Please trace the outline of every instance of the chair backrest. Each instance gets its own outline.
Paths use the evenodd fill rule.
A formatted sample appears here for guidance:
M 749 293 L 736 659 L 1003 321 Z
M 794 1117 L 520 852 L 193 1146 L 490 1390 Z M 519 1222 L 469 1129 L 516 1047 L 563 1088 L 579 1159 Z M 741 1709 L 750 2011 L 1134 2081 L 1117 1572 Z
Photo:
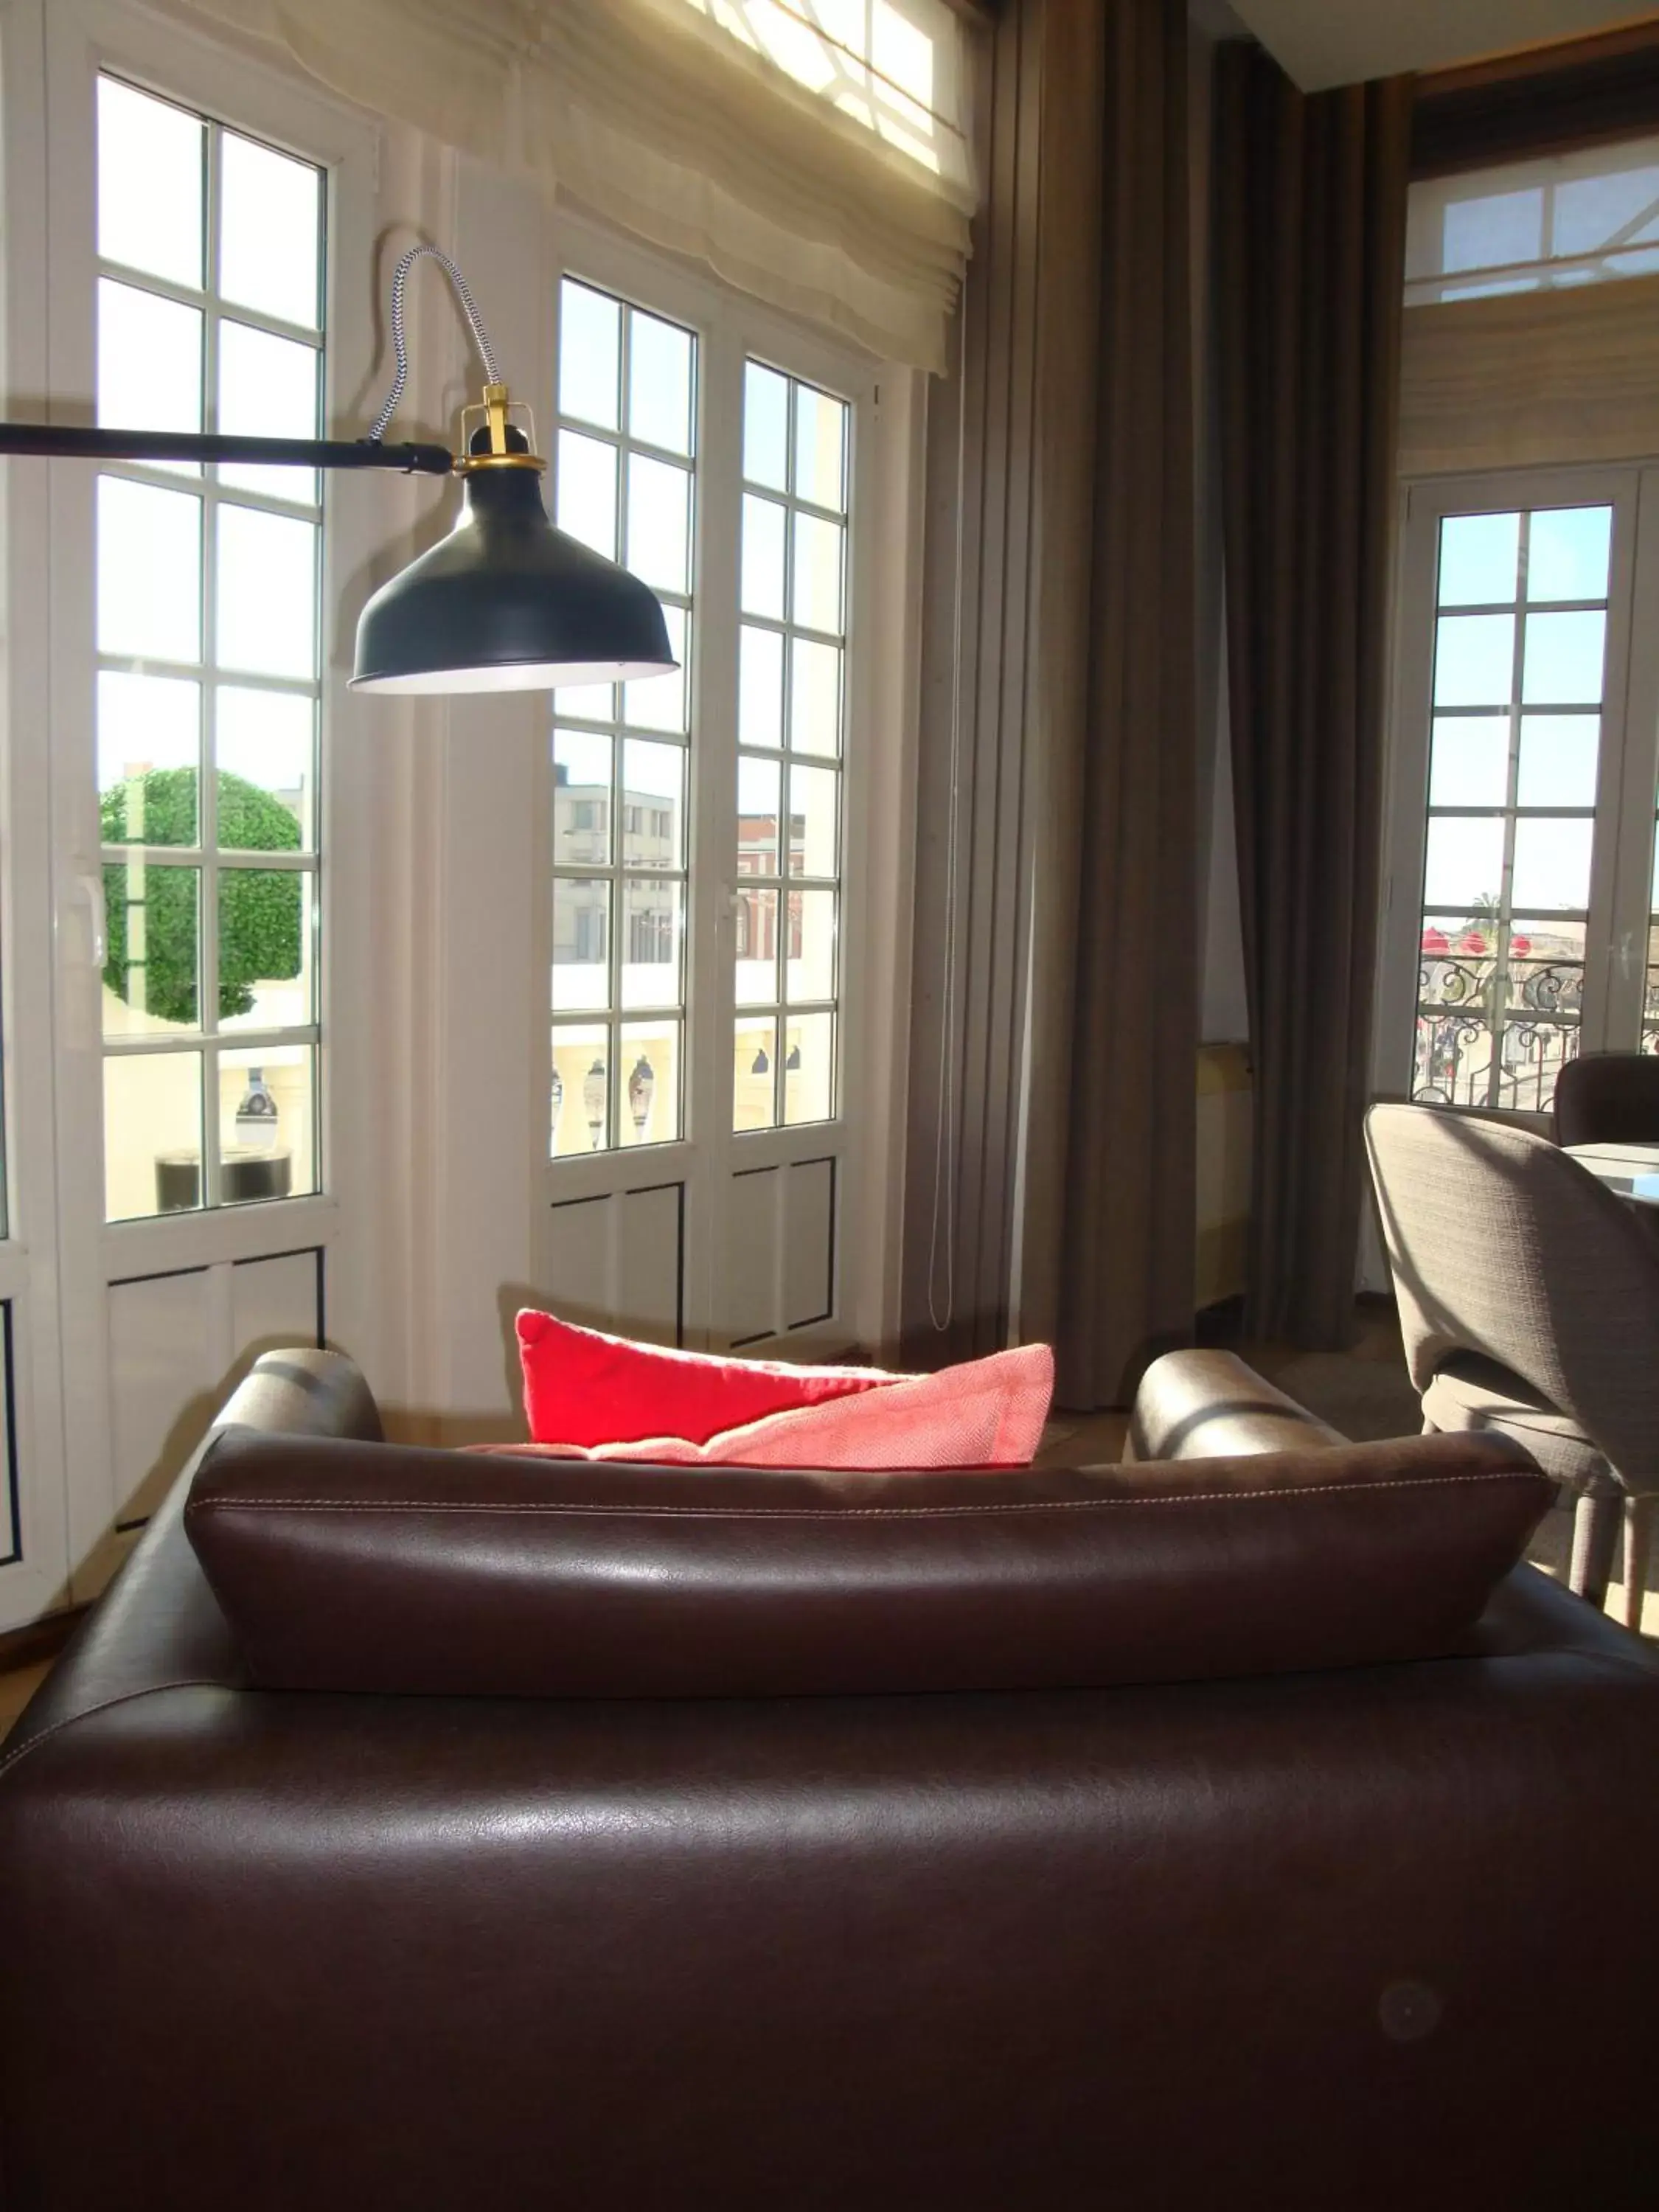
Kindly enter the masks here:
M 1659 1144 L 1659 1055 L 1649 1054 L 1604 1054 L 1579 1058 L 1567 1062 L 1558 1078 L 1554 1096 L 1554 1135 L 1560 1146 L 1604 1143 Z
M 1367 1142 L 1412 1380 L 1421 1393 L 1457 1355 L 1472 1352 L 1500 1364 L 1577 1423 L 1614 1466 L 1627 1474 L 1650 1471 L 1659 1455 L 1659 1256 L 1626 1204 L 1547 1138 L 1424 1106 L 1375 1105 L 1366 1117 Z

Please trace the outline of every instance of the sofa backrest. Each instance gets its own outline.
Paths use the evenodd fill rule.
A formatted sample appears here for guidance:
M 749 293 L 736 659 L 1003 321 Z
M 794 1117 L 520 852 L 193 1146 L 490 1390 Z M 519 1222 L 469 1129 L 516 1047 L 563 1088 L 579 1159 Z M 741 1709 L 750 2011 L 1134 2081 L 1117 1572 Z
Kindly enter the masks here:
M 542 1697 L 755 1697 L 1084 1686 L 1374 1663 L 1447 1649 L 1474 1622 L 1552 1499 L 1553 1487 L 1511 1442 L 1469 1435 L 1088 1470 L 859 1474 L 572 1462 L 229 1431 L 202 1462 L 185 1511 L 185 1528 L 255 1682 L 268 1687 Z

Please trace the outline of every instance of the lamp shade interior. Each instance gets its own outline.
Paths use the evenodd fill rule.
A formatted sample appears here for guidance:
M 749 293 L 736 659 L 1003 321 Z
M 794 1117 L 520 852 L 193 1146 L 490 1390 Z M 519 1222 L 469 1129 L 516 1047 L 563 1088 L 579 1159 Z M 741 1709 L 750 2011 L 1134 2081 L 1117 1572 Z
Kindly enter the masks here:
M 555 527 L 547 517 L 537 471 L 527 466 L 478 467 L 465 476 L 462 511 L 450 533 L 374 593 L 360 617 L 352 689 L 398 694 L 491 692 L 629 679 L 670 672 L 676 667 L 661 606 L 650 589 L 629 573 Z

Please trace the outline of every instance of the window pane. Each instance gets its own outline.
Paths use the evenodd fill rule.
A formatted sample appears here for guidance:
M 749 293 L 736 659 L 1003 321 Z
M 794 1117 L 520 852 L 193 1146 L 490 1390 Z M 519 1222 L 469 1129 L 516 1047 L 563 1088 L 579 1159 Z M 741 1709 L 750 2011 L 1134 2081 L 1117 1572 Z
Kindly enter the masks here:
M 1437 707 L 1507 705 L 1512 696 L 1515 617 L 1511 615 L 1443 617 L 1437 622 L 1434 675 L 1434 703 Z
M 1512 921 L 1508 951 L 1508 1007 L 1523 1016 L 1577 1013 L 1582 1006 L 1585 924 L 1552 918 L 1526 916 Z
M 842 568 L 844 532 L 840 526 L 798 511 L 794 516 L 794 563 L 792 620 L 809 628 L 837 634 L 842 627 Z
M 568 1012 L 604 1010 L 610 1000 L 609 950 L 611 886 L 607 883 L 557 878 L 554 885 L 554 939 L 551 1003 L 553 1011 Z
M 315 1122 L 315 1053 L 310 1045 L 267 1045 L 248 1049 L 227 1050 L 219 1054 L 219 1128 L 221 1200 L 225 1204 L 247 1203 L 314 1193 L 319 1188 Z
M 218 428 L 226 434 L 310 439 L 319 434 L 318 375 L 321 355 L 313 348 L 226 319 L 220 324 L 218 333 Z M 226 486 L 253 490 L 274 498 L 314 503 L 319 495 L 315 471 L 220 464 L 219 481 Z
M 778 835 L 781 808 L 781 769 L 777 761 L 739 757 L 738 763 L 738 866 L 739 877 L 769 876 L 782 872 Z
M 317 527 L 309 522 L 227 504 L 219 507 L 217 523 L 216 659 L 225 667 L 281 677 L 310 678 L 316 673 Z
M 678 879 L 626 880 L 623 888 L 623 938 L 622 970 L 622 1003 L 624 1007 L 665 1007 L 678 1005 L 683 995 L 681 960 L 684 921 L 684 886 Z
M 745 364 L 744 412 L 744 475 L 747 481 L 781 492 L 787 489 L 788 379 L 753 362 Z
M 608 684 L 562 686 L 554 693 L 555 708 L 560 717 L 608 722 L 617 718 L 617 686 Z
M 636 453 L 628 459 L 628 504 L 627 565 L 633 573 L 657 590 L 684 593 L 690 588 L 690 472 Z
M 779 894 L 775 889 L 755 887 L 740 880 L 736 896 L 735 1001 L 739 1006 L 775 1004 L 778 997 L 777 948 Z
M 785 1019 L 784 1120 L 789 1125 L 829 1120 L 834 1113 L 834 1065 L 835 1015 L 826 1012 L 788 1015 Z
M 1522 806 L 1593 807 L 1595 802 L 1601 719 L 1595 715 L 1550 716 L 1527 715 L 1522 718 L 1516 803 Z
M 215 744 L 221 792 L 217 842 L 222 849 L 312 849 L 315 833 L 316 707 L 310 696 L 226 685 L 216 693 Z M 227 806 L 223 794 L 228 783 L 266 801 L 262 806 L 249 795 L 240 804 Z M 281 809 L 292 821 L 292 833 L 285 835 L 270 806 Z
M 1530 601 L 1605 599 L 1608 591 L 1612 508 L 1603 506 L 1571 509 L 1535 511 L 1530 519 L 1526 598 Z
M 218 879 L 219 1021 L 222 1029 L 271 1029 L 309 1025 L 316 1018 L 313 964 L 315 878 L 310 872 L 232 868 L 222 869 Z M 276 802 L 258 793 L 265 807 L 281 811 Z
M 800 890 L 788 892 L 788 932 L 786 967 L 787 995 L 791 1003 L 832 999 L 836 990 L 836 958 L 838 896 L 833 890 Z
M 620 349 L 620 310 L 617 302 L 567 278 L 561 287 L 559 349 L 559 409 L 562 414 L 612 430 L 617 428 Z
M 775 1127 L 776 1121 L 776 1024 L 773 1017 L 739 1016 L 735 1023 L 733 1085 L 733 1129 L 738 1132 Z
M 841 692 L 843 655 L 840 647 L 798 638 L 791 641 L 791 746 L 798 751 L 834 757 L 841 749 Z
M 1444 211 L 1443 266 L 1448 270 L 1498 267 L 1536 258 L 1542 252 L 1543 192 L 1539 186 L 1515 191 L 1486 194 L 1449 205 Z
M 98 252 L 106 258 L 193 288 L 203 284 L 204 129 L 198 118 L 104 76 L 97 86 Z
M 744 625 L 740 631 L 739 669 L 738 738 L 743 745 L 779 749 L 782 742 L 782 685 L 784 641 L 779 633 Z
M 1486 1105 L 1490 1097 L 1492 1031 L 1479 1012 L 1420 1015 L 1416 1024 L 1416 1046 L 1412 1097 L 1421 1103 Z
M 789 854 L 791 872 L 817 878 L 834 878 L 838 872 L 841 781 L 837 770 L 794 764 L 789 771 Z
M 623 686 L 624 721 L 634 727 L 684 734 L 688 729 L 688 688 L 687 622 L 685 610 L 668 605 L 663 611 L 672 652 L 679 666 L 672 672 L 629 682 Z
M 550 1152 L 554 1157 L 579 1155 L 607 1146 L 609 1045 L 607 1030 L 603 1024 L 580 1023 L 555 1026 L 552 1031 L 552 1061 L 550 1092 Z
M 1449 1007 L 1484 1006 L 1497 936 L 1495 922 L 1462 918 L 1454 914 L 1425 915 L 1421 943 L 1419 994 L 1422 1005 Z
M 1516 593 L 1520 516 L 1517 513 L 1448 517 L 1442 524 L 1437 600 L 1443 607 L 1463 605 L 1502 605 L 1514 602 Z
M 635 310 L 629 321 L 629 434 L 636 439 L 675 453 L 691 453 L 692 339 L 690 332 Z
M 605 865 L 611 858 L 611 769 L 613 741 L 608 735 L 562 729 L 556 732 L 554 740 L 554 864 Z
M 619 1066 L 624 1073 L 621 1138 L 623 1146 L 675 1141 L 680 1134 L 681 1024 L 677 1019 L 659 1019 L 623 1024 L 621 1030 Z
M 556 519 L 558 527 L 609 558 L 615 559 L 618 552 L 617 530 L 617 451 L 612 446 L 574 432 L 561 430 L 557 444 L 557 483 Z
M 97 680 L 97 740 L 102 842 L 194 845 L 197 836 L 197 775 L 200 735 L 200 690 L 194 681 L 101 671 Z
M 1606 613 L 1589 611 L 1528 616 L 1526 623 L 1522 699 L 1530 705 L 1599 704 L 1602 696 Z
M 785 614 L 785 507 L 752 494 L 744 495 L 741 562 L 741 605 L 743 611 L 781 621 Z
M 106 279 L 98 284 L 98 378 L 97 416 L 100 426 L 190 433 L 202 429 L 202 369 L 203 316 L 198 309 Z M 155 464 L 187 475 L 200 475 L 198 463 Z
M 227 131 L 222 135 L 219 287 L 225 298 L 280 320 L 313 329 L 319 325 L 321 179 L 318 169 Z
M 1588 907 L 1593 824 L 1589 819 L 1522 819 L 1516 823 L 1512 899 L 1515 907 L 1537 909 Z
M 125 1219 L 201 1206 L 202 1101 L 203 1061 L 199 1052 L 109 1055 L 104 1064 L 105 1209 L 106 1220 Z
M 1510 729 L 1508 717 L 1437 717 L 1433 726 L 1428 803 L 1432 806 L 1502 806 L 1507 800 Z
M 1556 1080 L 1565 1064 L 1578 1054 L 1580 1035 L 1577 1024 L 1512 1020 L 1505 1024 L 1500 1041 L 1495 1103 L 1501 1109 L 1516 1112 L 1547 1112 L 1553 1102 Z
M 684 866 L 682 823 L 686 754 L 684 747 L 629 738 L 624 744 L 623 787 L 623 861 L 631 868 L 678 869 Z
M 1502 888 L 1504 826 L 1501 819 L 1437 817 L 1429 822 L 1425 860 L 1424 903 L 1427 907 L 1456 908 L 1465 914 L 1473 914 L 1481 901 L 1497 902 Z
M 802 385 L 796 387 L 795 493 L 799 498 L 837 512 L 845 511 L 845 427 L 848 410 L 844 404 Z
M 97 494 L 97 644 L 101 652 L 143 659 L 188 662 L 200 659 L 202 501 L 193 494 L 165 490 L 113 477 L 100 476 Z
M 106 957 L 103 977 L 103 1030 L 106 1036 L 175 1033 L 199 1027 L 198 927 L 201 872 L 198 867 L 132 860 L 103 866 L 106 929 Z

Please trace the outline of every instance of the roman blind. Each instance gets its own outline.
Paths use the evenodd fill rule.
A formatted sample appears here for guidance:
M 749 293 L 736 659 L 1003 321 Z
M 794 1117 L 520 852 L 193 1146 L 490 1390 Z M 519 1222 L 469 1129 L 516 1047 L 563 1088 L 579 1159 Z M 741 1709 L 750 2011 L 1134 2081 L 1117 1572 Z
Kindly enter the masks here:
M 1401 366 L 1400 465 L 1402 474 L 1625 459 L 1659 452 L 1659 139 L 1650 137 L 1570 149 L 1486 170 L 1419 180 L 1411 186 Z
M 975 191 L 965 118 L 967 57 L 964 26 L 943 0 L 193 0 L 198 8 L 273 40 L 313 76 L 356 100 L 568 195 L 648 242 L 699 258 L 738 288 L 849 335 L 884 357 L 933 370 L 945 366 L 945 331 L 966 260 Z

